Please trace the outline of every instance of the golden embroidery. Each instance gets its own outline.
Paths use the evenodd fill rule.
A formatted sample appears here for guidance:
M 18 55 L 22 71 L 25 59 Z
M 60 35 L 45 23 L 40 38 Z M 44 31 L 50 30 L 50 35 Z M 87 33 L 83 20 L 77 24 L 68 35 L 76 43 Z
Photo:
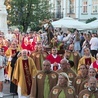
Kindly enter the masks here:
M 42 79 L 42 76 L 44 75 L 40 74 L 37 76 L 38 79 Z
M 53 92 L 53 94 L 57 94 L 58 93 L 58 89 L 54 89 Z
M 74 53 L 74 56 L 77 56 L 77 53 Z
M 52 78 L 56 78 L 56 75 L 54 74 L 51 75 Z
M 47 55 L 45 54 L 43 54 L 43 57 L 47 57 Z
M 35 53 L 33 53 L 32 56 L 35 56 Z
M 35 56 L 38 58 L 41 56 L 39 54 Z
M 79 84 L 81 83 L 81 79 L 77 79 L 76 83 Z
M 69 73 L 68 76 L 69 78 L 73 78 L 73 74 L 71 73 Z
M 87 88 L 88 87 L 88 83 L 85 83 L 84 86 L 84 88 Z
M 26 76 L 27 82 L 30 88 L 31 85 L 30 76 L 30 73 L 27 65 L 26 62 L 24 68 L 26 72 Z
M 71 94 L 73 94 L 73 90 L 72 89 L 68 89 L 68 93 Z
M 83 98 L 89 98 L 89 94 L 85 94 L 84 96 L 83 94 Z

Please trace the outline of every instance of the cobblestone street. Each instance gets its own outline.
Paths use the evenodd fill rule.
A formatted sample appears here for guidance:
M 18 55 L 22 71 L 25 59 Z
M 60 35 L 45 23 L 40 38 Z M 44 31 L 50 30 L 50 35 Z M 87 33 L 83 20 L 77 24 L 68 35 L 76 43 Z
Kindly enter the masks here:
M 10 83 L 4 83 L 3 91 L 4 95 L 4 97 L 2 98 L 18 98 L 18 96 L 17 95 L 13 96 L 14 95 L 10 93 Z

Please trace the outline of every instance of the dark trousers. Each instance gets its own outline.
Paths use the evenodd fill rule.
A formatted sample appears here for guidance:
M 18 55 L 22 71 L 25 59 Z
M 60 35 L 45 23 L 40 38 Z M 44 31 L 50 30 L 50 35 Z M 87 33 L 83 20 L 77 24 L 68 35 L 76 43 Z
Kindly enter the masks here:
M 91 55 L 96 58 L 97 50 L 91 50 Z

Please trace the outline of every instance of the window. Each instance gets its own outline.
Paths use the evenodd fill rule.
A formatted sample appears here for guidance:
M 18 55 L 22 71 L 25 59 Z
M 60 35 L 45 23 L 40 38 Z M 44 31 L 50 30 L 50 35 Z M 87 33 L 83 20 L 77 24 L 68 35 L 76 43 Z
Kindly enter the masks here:
M 83 13 L 87 13 L 87 8 L 88 4 L 87 0 L 82 0 L 82 8 L 83 12 L 82 10 Z
M 98 13 L 98 0 L 92 0 L 92 13 Z
M 57 13 L 56 18 L 61 18 L 61 1 L 59 0 L 57 0 Z
M 72 13 L 70 14 L 74 13 L 74 2 L 76 1 L 72 0 L 69 0 L 69 13 Z

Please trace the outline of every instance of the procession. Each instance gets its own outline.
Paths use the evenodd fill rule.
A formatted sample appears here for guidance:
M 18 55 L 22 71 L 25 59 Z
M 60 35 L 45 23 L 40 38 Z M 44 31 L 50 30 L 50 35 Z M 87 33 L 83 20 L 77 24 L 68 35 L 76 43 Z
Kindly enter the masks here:
M 5 0 L 1 0 L 0 3 L 0 58 L 0 98 L 13 98 L 10 96 L 4 95 L 6 94 L 5 90 L 7 86 L 7 90 L 13 97 L 18 98 L 98 98 L 98 27 L 92 25 L 93 22 L 86 24 L 70 17 L 65 17 L 60 19 L 56 21 L 52 21 L 51 19 L 45 19 L 41 29 L 37 30 L 31 30 L 31 29 L 23 32 L 20 28 L 16 27 L 14 29 L 9 27 L 7 27 L 7 13 L 6 8 L 4 4 Z M 2 17 L 3 14 L 6 17 Z M 96 24 L 98 21 L 96 20 L 95 20 Z

